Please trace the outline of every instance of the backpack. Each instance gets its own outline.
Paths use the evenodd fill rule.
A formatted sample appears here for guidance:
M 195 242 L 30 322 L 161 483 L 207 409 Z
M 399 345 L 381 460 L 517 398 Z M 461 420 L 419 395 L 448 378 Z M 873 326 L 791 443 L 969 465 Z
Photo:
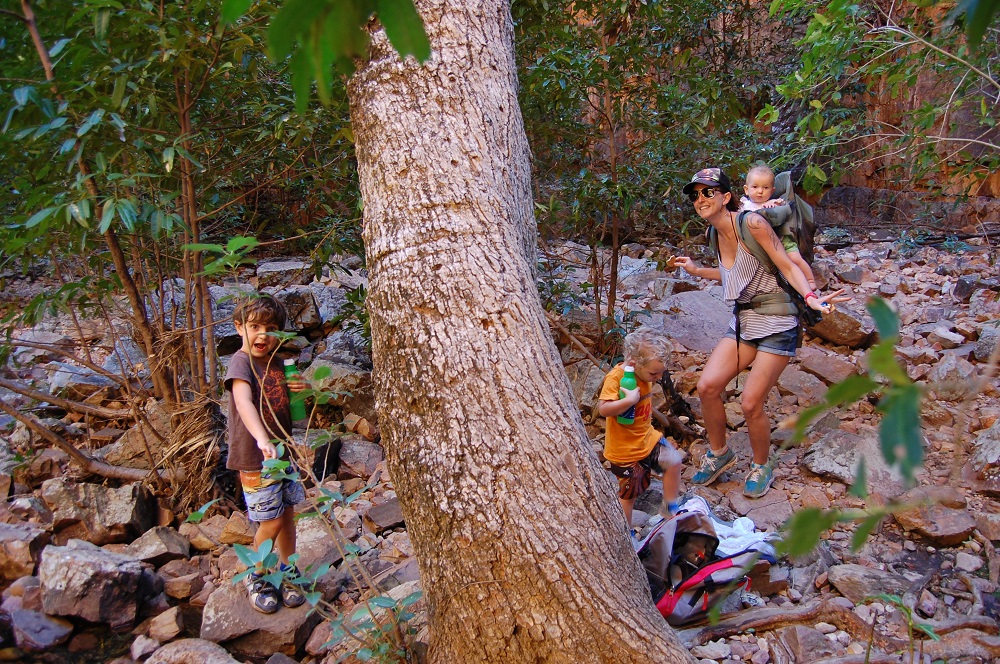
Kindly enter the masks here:
M 701 619 L 713 608 L 738 588 L 745 590 L 750 586 L 747 572 L 761 556 L 761 550 L 746 550 L 723 558 L 716 555 L 719 542 L 711 517 L 699 511 L 682 511 L 672 518 L 659 523 L 643 542 L 637 553 L 646 572 L 653 600 L 661 614 L 670 626 L 678 626 Z
M 803 297 L 790 285 L 746 227 L 744 222 L 747 211 L 742 211 L 737 217 L 737 232 L 739 239 L 753 256 L 776 278 L 784 293 L 764 294 L 754 297 L 749 303 L 738 305 L 738 309 L 752 308 L 762 315 L 795 315 L 808 326 L 814 326 L 822 321 L 822 313 L 807 306 Z M 785 171 L 775 176 L 775 192 L 787 202 L 782 206 L 754 211 L 769 221 L 778 238 L 790 237 L 795 241 L 801 254 L 810 263 L 813 257 L 815 225 L 811 205 L 795 196 L 790 171 Z M 709 247 L 719 257 L 717 233 L 714 227 L 710 226 L 707 232 Z

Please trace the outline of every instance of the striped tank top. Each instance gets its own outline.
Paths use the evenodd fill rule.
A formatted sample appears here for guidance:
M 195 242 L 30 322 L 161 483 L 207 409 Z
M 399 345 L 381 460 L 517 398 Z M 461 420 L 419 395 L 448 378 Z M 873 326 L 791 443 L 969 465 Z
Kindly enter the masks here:
M 731 268 L 726 268 L 720 258 L 719 265 L 724 297 L 730 303 L 746 303 L 759 294 L 783 292 L 775 277 L 751 254 L 739 242 L 736 258 Z M 794 328 L 798 325 L 798 319 L 795 315 L 784 316 L 762 315 L 751 309 L 739 311 L 740 319 L 740 337 L 746 340 L 757 339 Z M 735 315 L 729 324 L 730 330 L 736 331 Z

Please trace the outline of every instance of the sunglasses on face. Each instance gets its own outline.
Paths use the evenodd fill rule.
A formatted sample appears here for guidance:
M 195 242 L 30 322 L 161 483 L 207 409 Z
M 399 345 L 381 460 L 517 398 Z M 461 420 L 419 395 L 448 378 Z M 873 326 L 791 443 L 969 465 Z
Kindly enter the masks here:
M 697 201 L 700 195 L 707 199 L 712 199 L 721 191 L 714 188 L 704 188 L 700 190 L 694 190 L 687 194 L 688 197 L 691 202 Z

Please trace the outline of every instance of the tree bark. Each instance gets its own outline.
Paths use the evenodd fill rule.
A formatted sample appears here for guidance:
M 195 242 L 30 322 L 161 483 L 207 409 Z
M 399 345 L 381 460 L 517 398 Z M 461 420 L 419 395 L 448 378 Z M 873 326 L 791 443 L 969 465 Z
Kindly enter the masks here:
M 373 35 L 371 59 L 351 78 L 349 89 L 364 208 L 364 234 L 370 278 L 367 302 L 372 326 L 376 396 L 387 457 L 420 566 L 431 617 L 431 662 L 672 662 L 692 660 L 650 602 L 647 582 L 627 537 L 614 486 L 593 452 L 545 320 L 535 285 L 535 227 L 532 212 L 528 147 L 519 110 L 509 5 L 499 0 L 467 5 L 451 0 L 417 1 L 434 51 L 425 65 L 398 58 L 381 30 Z

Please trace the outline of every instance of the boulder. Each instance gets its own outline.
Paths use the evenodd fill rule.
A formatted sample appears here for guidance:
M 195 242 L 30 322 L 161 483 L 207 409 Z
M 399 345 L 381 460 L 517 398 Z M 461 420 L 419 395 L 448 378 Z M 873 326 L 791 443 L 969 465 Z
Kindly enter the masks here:
M 830 567 L 827 573 L 827 578 L 830 584 L 834 587 L 845 597 L 855 604 L 863 604 L 867 598 L 884 593 L 902 596 L 911 584 L 906 578 L 900 575 L 855 564 L 843 564 Z
M 135 468 L 150 469 L 150 456 L 158 464 L 164 447 L 163 442 L 170 434 L 171 428 L 169 414 L 157 400 L 150 398 L 144 405 L 145 418 L 131 427 L 113 443 L 98 450 L 96 456 L 113 465 Z
M 816 474 L 831 477 L 847 485 L 853 485 L 860 460 L 864 457 L 869 487 L 878 487 L 879 494 L 888 497 L 895 496 L 902 492 L 902 477 L 886 464 L 882 454 L 878 434 L 876 430 L 864 430 L 858 434 L 842 430 L 832 430 L 824 434 L 809 447 L 802 458 L 802 462 L 808 470 Z
M 582 411 L 589 414 L 594 411 L 598 403 L 598 398 L 606 373 L 587 359 L 566 366 L 566 370 L 576 402 Z
M 362 436 L 352 435 L 346 435 L 341 438 L 342 443 L 340 454 L 340 464 L 338 474 L 338 479 L 346 479 L 354 477 L 366 480 L 374 473 L 378 465 L 384 458 L 384 452 L 381 445 L 365 440 Z
M 810 328 L 811 332 L 817 336 L 836 345 L 846 346 L 853 349 L 864 348 L 871 343 L 875 335 L 874 322 L 866 312 L 862 313 L 842 304 L 840 304 L 835 312 L 824 314 L 822 322 Z
M 180 607 L 174 606 L 151 620 L 149 628 L 149 637 L 161 643 L 165 643 L 174 639 L 182 633 L 184 628 L 184 622 Z
M 932 389 L 939 398 L 950 401 L 959 401 L 974 393 L 978 390 L 978 373 L 975 366 L 965 359 L 954 354 L 943 354 L 942 358 L 932 369 L 927 378 L 933 383 Z
M 794 625 L 778 630 L 778 638 L 790 654 L 792 662 L 805 663 L 819 660 L 839 654 L 840 648 L 817 629 L 803 625 Z
M 51 361 L 64 356 L 49 350 L 18 345 L 16 341 L 22 341 L 45 345 L 71 352 L 75 350 L 76 344 L 71 338 L 61 333 L 54 332 L 37 329 L 29 329 L 17 333 L 11 344 L 13 361 L 20 366 L 27 366 Z
M 318 614 L 312 612 L 308 603 L 294 609 L 284 608 L 272 615 L 265 615 L 255 610 L 250 604 L 243 584 L 224 581 L 220 587 L 211 595 L 203 611 L 200 638 L 218 643 L 227 643 L 227 651 L 244 658 L 266 657 L 276 652 L 293 654 L 303 646 L 320 618 Z
M 744 496 L 741 487 L 728 492 L 727 496 L 735 511 L 740 515 L 750 518 L 760 530 L 775 530 L 787 520 L 792 514 L 791 504 L 785 491 L 777 489 L 772 489 L 761 498 L 753 499 Z
M 250 545 L 253 543 L 255 534 L 255 526 L 251 524 L 244 512 L 232 512 L 225 526 L 220 535 L 219 540 L 222 544 L 232 545 L 233 544 Z
M 48 388 L 50 393 L 76 400 L 85 400 L 100 392 L 107 392 L 119 386 L 115 381 L 86 367 L 78 366 L 58 361 L 52 361 L 45 366 L 50 375 Z
M 318 328 L 322 325 L 323 321 L 312 290 L 308 285 L 293 285 L 273 293 L 274 297 L 284 305 L 288 315 L 286 327 L 295 330 L 310 330 Z
M 20 609 L 10 612 L 10 627 L 17 647 L 27 652 L 44 652 L 63 644 L 70 639 L 74 626 L 69 621 L 54 617 L 35 611 Z
M 179 528 L 180 534 L 188 538 L 192 547 L 200 551 L 212 551 L 221 545 L 222 534 L 228 522 L 228 518 L 220 514 L 216 514 L 198 523 L 183 523 Z
M 777 386 L 780 394 L 784 396 L 791 395 L 797 398 L 797 404 L 801 407 L 813 405 L 822 401 L 827 390 L 827 386 L 818 378 L 814 375 L 800 370 L 796 367 L 790 366 L 785 369 L 779 377 Z
M 159 567 L 172 559 L 186 559 L 190 552 L 190 542 L 173 528 L 157 526 L 147 531 L 141 536 L 126 547 L 124 554 Z
M 976 528 L 976 520 L 965 510 L 966 502 L 964 496 L 953 487 L 943 486 L 930 486 L 913 489 L 902 496 L 900 500 L 904 504 L 915 505 L 909 509 L 895 512 L 894 517 L 904 530 L 917 532 L 939 546 L 955 546 L 969 537 Z
M 140 483 L 127 484 L 115 489 L 95 484 L 73 483 L 58 478 L 48 480 L 42 484 L 42 497 L 53 513 L 53 540 L 58 544 L 63 544 L 73 538 L 82 539 L 97 545 L 127 541 L 152 527 L 156 511 L 155 502 L 145 487 Z
M 143 349 L 130 337 L 120 337 L 115 342 L 113 350 L 102 365 L 103 369 L 114 375 L 147 381 L 150 375 L 148 360 Z
M 834 353 L 830 353 L 815 346 L 809 345 L 803 345 L 797 356 L 799 366 L 803 370 L 816 376 L 828 385 L 841 382 L 850 376 L 858 373 L 857 367 L 851 362 Z
M 649 324 L 659 329 L 672 339 L 689 349 L 710 353 L 724 334 L 732 316 L 732 307 L 723 299 L 721 287 L 716 286 L 709 289 L 677 293 L 658 302 L 654 309 L 654 315 Z
M 26 523 L 8 524 L 0 523 L 0 580 L 8 582 L 14 581 L 20 578 L 33 575 L 40 559 L 42 551 L 50 540 L 49 534 L 44 530 L 32 524 Z
M 393 498 L 385 502 L 374 506 L 365 512 L 363 519 L 365 526 L 373 533 L 379 534 L 392 529 L 404 525 L 404 520 L 400 503 L 398 498 Z
M 343 407 L 347 412 L 353 412 L 373 422 L 379 420 L 374 405 L 374 395 L 371 382 L 371 372 L 351 364 L 339 363 L 317 358 L 303 373 L 305 380 L 312 381 L 317 369 L 327 367 L 331 373 L 315 388 L 334 393 L 334 397 L 329 401 L 330 405 Z
M 110 624 L 115 631 L 132 627 L 140 598 L 143 573 L 141 563 L 134 558 L 110 552 L 83 541 L 73 540 L 64 547 L 49 546 L 44 549 L 39 567 L 39 578 L 44 612 L 49 615 L 78 617 L 93 622 Z
M 224 648 L 215 643 L 201 639 L 188 638 L 176 641 L 168 644 L 158 649 L 146 660 L 146 664 L 241 664 L 238 660 L 234 659 Z
M 303 284 L 312 280 L 311 263 L 307 260 L 286 259 L 262 262 L 256 267 L 257 285 L 258 289 L 262 290 L 268 287 L 285 287 L 291 284 Z
M 992 321 L 994 322 L 985 324 L 980 328 L 977 342 L 974 351 L 974 355 L 976 359 L 983 362 L 987 361 L 995 349 L 1000 339 L 1000 321 Z
M 315 359 L 334 363 L 354 366 L 370 371 L 372 367 L 370 344 L 365 340 L 359 332 L 353 329 L 339 329 L 332 332 L 324 339 L 316 344 L 316 350 Z

